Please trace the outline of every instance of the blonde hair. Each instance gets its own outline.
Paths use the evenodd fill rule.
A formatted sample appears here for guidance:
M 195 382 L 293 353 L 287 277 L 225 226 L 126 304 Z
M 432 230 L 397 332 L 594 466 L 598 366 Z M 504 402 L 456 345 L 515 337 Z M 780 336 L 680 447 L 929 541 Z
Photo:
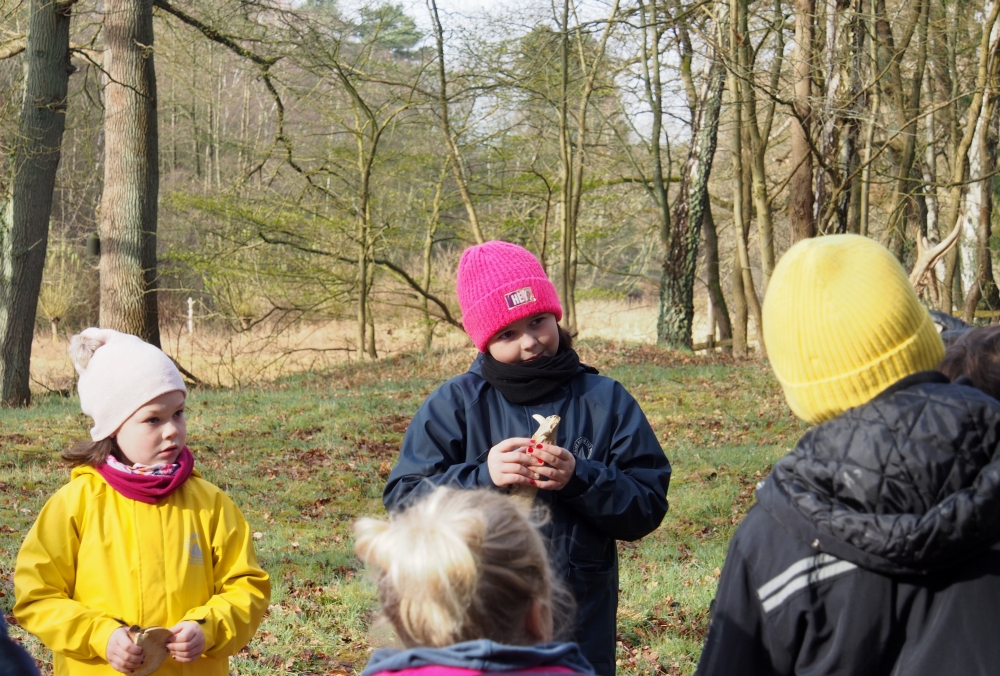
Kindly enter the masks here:
M 554 611 L 560 616 L 569 610 L 568 595 L 554 577 L 548 561 L 545 542 L 537 526 L 509 497 L 492 490 L 458 490 L 439 487 L 408 509 L 390 515 L 389 521 L 362 518 L 355 525 L 355 550 L 359 558 L 374 569 L 381 599 L 383 612 L 406 647 L 424 646 L 441 647 L 468 640 L 487 639 L 511 645 L 527 645 L 538 641 L 526 631 L 525 620 L 534 603 L 541 602 L 542 622 L 551 626 Z

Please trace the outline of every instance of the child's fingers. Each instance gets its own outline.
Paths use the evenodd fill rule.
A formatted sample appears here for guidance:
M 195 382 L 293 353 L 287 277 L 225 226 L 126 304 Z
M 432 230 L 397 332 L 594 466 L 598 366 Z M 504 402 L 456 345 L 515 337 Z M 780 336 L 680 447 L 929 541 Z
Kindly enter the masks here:
M 173 645 L 186 642 L 190 640 L 193 632 L 189 627 L 183 625 L 179 625 L 173 629 L 173 635 L 167 642 L 167 646 Z
M 144 660 L 140 649 L 140 654 L 136 655 L 126 650 L 124 646 L 119 646 L 118 650 L 112 652 L 109 656 L 109 663 L 115 668 L 120 671 L 134 670 L 140 666 Z
M 502 474 L 506 474 L 517 475 L 529 478 L 533 475 L 531 470 L 523 464 L 515 462 L 503 462 L 499 468 Z
M 543 449 L 537 449 L 533 453 L 529 455 L 530 459 L 529 466 L 541 466 L 545 465 L 554 466 L 558 466 L 563 462 L 561 458 Z
M 544 478 L 553 478 L 562 473 L 562 470 L 546 465 L 541 465 L 529 468 L 533 478 L 537 475 Z
M 562 466 L 568 463 L 572 457 L 569 451 L 560 447 L 549 445 L 542 445 L 536 444 L 533 448 L 531 455 L 536 458 L 536 463 L 538 465 L 537 458 L 548 464 L 554 466 Z
M 174 659 L 179 662 L 190 662 L 198 658 L 204 650 L 204 635 L 199 626 L 189 621 L 184 621 L 172 628 L 173 634 L 166 647 Z
M 107 662 L 117 671 L 126 673 L 137 668 L 142 664 L 144 656 L 143 649 L 132 642 L 128 635 L 127 630 L 123 628 L 115 631 L 109 639 L 106 651 Z
M 533 455 L 520 452 L 511 452 L 509 453 L 505 453 L 502 457 L 502 462 L 504 465 L 513 464 L 531 469 L 535 466 L 539 464 Z
M 508 483 L 529 484 L 534 475 L 530 470 L 522 465 L 514 463 L 505 463 L 500 466 L 500 472 Z
M 507 485 L 533 485 L 538 482 L 533 480 L 526 476 L 519 474 L 511 474 L 506 478 L 508 478 Z
M 536 480 L 535 485 L 537 485 L 539 489 L 544 490 L 558 491 L 566 486 L 570 477 L 565 475 L 558 474 L 546 480 Z
M 531 445 L 531 438 L 526 438 L 514 437 L 502 441 L 495 445 L 491 450 L 503 453 L 506 453 L 526 448 Z
M 546 466 L 541 466 L 532 470 L 532 477 L 539 481 L 539 485 L 551 484 L 553 482 L 562 482 L 563 484 L 569 479 L 569 474 L 563 470 Z
M 175 659 L 182 660 L 187 660 L 195 658 L 195 646 L 190 642 L 184 642 L 182 643 L 174 643 L 168 644 L 168 651 Z
M 123 658 L 134 658 L 140 661 L 142 660 L 144 653 L 143 649 L 139 646 L 131 642 L 131 640 L 127 640 L 116 645 L 117 650 Z

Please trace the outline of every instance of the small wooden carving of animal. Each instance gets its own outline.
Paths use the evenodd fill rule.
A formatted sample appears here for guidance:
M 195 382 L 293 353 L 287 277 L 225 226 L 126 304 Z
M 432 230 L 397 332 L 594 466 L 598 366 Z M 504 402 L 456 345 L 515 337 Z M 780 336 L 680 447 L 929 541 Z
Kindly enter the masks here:
M 552 445 L 556 444 L 556 435 L 561 418 L 557 415 L 551 415 L 546 417 L 536 414 L 532 417 L 539 423 L 539 427 L 532 437 L 537 443 Z M 511 497 L 526 511 L 530 512 L 538 490 L 537 486 L 523 485 L 515 485 L 510 492 Z

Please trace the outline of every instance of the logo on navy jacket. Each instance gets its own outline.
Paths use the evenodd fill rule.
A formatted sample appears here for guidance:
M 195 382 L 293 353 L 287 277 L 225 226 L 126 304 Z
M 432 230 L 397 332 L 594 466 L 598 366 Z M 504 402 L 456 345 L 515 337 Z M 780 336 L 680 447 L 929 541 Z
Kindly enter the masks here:
M 574 442 L 571 451 L 574 455 L 584 457 L 589 459 L 593 453 L 593 443 L 585 437 L 578 437 Z
M 527 303 L 535 302 L 536 300 L 531 287 L 527 286 L 508 293 L 504 297 L 509 311 L 518 307 Z
M 204 561 L 203 555 L 198 534 L 192 533 L 189 538 L 189 565 L 203 565 Z

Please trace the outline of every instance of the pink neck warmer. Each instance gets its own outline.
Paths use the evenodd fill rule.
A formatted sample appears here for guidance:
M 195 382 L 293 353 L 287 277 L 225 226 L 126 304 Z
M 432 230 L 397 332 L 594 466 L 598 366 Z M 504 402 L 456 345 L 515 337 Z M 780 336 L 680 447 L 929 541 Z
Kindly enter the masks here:
M 128 473 L 111 468 L 106 462 L 94 467 L 112 488 L 127 498 L 149 504 L 154 504 L 160 499 L 167 496 L 182 485 L 189 477 L 193 469 L 194 461 L 193 455 L 186 445 L 177 458 L 178 470 L 172 474 L 168 475 L 138 474 Z

